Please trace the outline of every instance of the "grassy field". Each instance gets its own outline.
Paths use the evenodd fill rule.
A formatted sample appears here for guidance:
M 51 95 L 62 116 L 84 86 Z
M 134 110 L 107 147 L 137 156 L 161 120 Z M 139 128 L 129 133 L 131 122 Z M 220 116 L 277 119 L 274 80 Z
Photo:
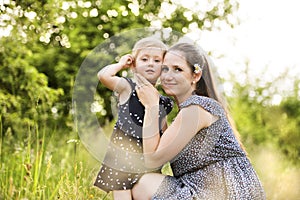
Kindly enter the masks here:
M 0 200 L 35 200 L 70 199 L 72 200 L 100 199 L 112 200 L 111 194 L 107 194 L 94 187 L 93 183 L 100 166 L 100 163 L 92 157 L 78 139 L 77 133 L 60 133 L 54 132 L 50 133 L 45 130 L 41 131 L 36 126 L 36 130 L 29 130 L 25 131 L 23 140 L 17 139 L 12 135 L 6 134 L 2 134 L 0 143 L 1 147 L 0 188 Z M 300 169 L 290 164 L 283 156 L 270 146 L 263 147 L 251 148 L 256 150 L 249 153 L 254 166 L 265 188 L 268 200 L 293 200 L 299 199 L 300 195 L 299 191 L 300 185 Z M 169 169 L 165 168 L 163 173 L 170 173 Z

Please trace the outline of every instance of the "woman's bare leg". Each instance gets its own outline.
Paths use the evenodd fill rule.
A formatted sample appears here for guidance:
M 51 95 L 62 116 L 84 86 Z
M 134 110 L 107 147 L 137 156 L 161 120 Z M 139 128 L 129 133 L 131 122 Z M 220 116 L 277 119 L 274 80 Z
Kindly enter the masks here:
M 135 186 L 133 187 L 132 191 L 132 195 L 134 200 L 150 200 L 155 193 L 159 187 L 165 176 L 165 175 L 158 173 L 150 173 L 148 174 L 144 174 Z
M 132 200 L 131 190 L 117 190 L 113 191 L 113 199 L 116 200 Z

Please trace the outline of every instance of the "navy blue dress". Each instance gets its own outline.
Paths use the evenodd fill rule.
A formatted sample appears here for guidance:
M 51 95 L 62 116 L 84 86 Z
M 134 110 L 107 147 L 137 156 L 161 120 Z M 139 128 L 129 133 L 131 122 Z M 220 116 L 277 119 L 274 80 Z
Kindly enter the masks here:
M 132 88 L 132 92 L 129 99 L 123 104 L 119 105 L 118 115 L 118 119 L 116 123 L 111 137 L 111 141 L 108 147 L 103 163 L 95 181 L 94 185 L 107 192 L 114 190 L 123 190 L 132 189 L 133 186 L 144 173 L 152 171 L 158 172 L 161 169 L 149 169 L 144 166 L 143 150 L 142 145 L 142 131 L 144 116 L 144 107 L 139 100 L 135 88 L 136 84 L 130 79 L 126 78 Z M 161 130 L 162 119 L 173 109 L 173 103 L 171 99 L 164 96 L 160 96 L 160 109 L 159 116 L 160 132 Z
M 180 109 L 192 105 L 198 105 L 213 115 L 218 116 L 218 120 L 208 127 L 200 130 L 177 156 L 170 163 L 174 176 L 166 176 L 155 194 L 152 198 L 154 200 L 233 200 L 261 200 L 265 199 L 265 194 L 259 179 L 256 173 L 235 137 L 224 110 L 218 102 L 210 98 L 194 95 L 178 106 Z

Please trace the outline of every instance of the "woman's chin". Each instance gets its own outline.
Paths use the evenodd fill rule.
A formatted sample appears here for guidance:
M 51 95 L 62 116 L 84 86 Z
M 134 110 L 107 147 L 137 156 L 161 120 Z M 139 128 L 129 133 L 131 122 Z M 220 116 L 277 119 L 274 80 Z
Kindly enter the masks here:
M 169 89 L 164 89 L 164 92 L 169 96 L 175 96 L 175 95 L 174 91 L 173 91 Z

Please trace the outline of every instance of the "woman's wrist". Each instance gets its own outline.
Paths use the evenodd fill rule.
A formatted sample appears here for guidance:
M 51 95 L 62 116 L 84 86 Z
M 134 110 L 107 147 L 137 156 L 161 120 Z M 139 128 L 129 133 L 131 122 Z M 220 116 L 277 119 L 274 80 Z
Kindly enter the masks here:
M 143 128 L 143 139 L 148 139 L 159 134 L 159 127 L 158 123 L 159 111 L 159 105 L 153 105 L 149 106 L 146 106 L 145 109 L 145 114 Z
M 145 113 L 146 111 L 149 112 L 158 112 L 159 110 L 159 105 L 155 104 L 153 105 L 147 105 L 143 106 L 145 107 Z

